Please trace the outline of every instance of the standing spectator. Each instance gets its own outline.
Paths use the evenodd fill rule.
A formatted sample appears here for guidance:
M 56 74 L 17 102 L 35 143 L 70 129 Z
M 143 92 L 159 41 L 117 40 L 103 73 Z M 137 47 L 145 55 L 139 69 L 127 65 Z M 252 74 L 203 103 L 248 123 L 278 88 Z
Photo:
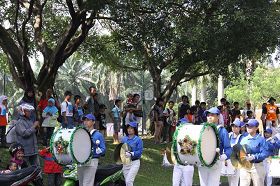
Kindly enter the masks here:
M 198 112 L 198 123 L 199 125 L 207 121 L 207 118 L 205 114 L 204 114 L 206 110 L 206 103 L 205 102 L 201 102 L 200 105 Z
M 254 115 L 253 117 L 253 112 L 250 110 L 249 109 L 246 113 L 246 117 L 244 121 L 244 122 L 248 122 L 248 120 L 253 119 L 255 119 Z
M 239 102 L 234 102 L 233 105 L 234 106 L 233 109 L 232 108 L 230 115 L 231 113 L 231 122 L 234 122 L 235 119 L 238 118 L 240 119 L 241 113 L 239 107 Z
M 133 112 L 135 107 L 133 106 L 135 105 L 129 104 L 126 108 L 127 111 L 125 119 L 125 127 L 131 122 L 137 122 L 137 118 L 134 114 Z
M 8 124 L 7 117 L 8 113 L 7 100 L 8 99 L 7 96 L 3 95 L 1 96 L 0 97 L 0 134 L 1 142 L 1 146 L 6 147 L 6 137 L 5 137 L 7 122 Z
M 52 98 L 55 100 L 55 105 L 57 109 L 60 109 L 60 106 L 58 101 L 54 98 L 52 89 L 47 89 L 46 94 L 41 96 L 41 98 L 37 107 L 37 110 L 41 113 L 42 113 L 44 109 L 48 106 L 48 101 L 51 97 Z
M 94 104 L 94 116 L 97 117 L 99 113 L 100 105 L 98 101 L 98 94 L 97 93 L 93 96 Z M 99 125 L 100 127 L 99 121 L 96 120 L 95 122 L 96 122 L 94 126 L 96 130 L 97 128 L 99 131 Z
M 163 111 L 163 113 L 165 117 L 164 125 L 163 138 L 164 143 L 167 142 L 168 142 L 172 141 L 173 131 L 171 131 L 172 127 L 172 126 L 176 125 L 176 117 L 175 119 L 176 114 L 173 108 L 174 107 L 174 103 L 173 101 L 169 101 L 168 103 L 168 107 Z
M 45 130 L 44 143 L 46 145 L 48 145 L 52 135 L 55 127 L 56 127 L 57 123 L 58 114 L 58 110 L 55 105 L 55 100 L 52 98 L 51 97 L 48 101 L 48 105 L 43 111 L 42 116 L 44 119 L 43 123 L 42 124 L 42 128 L 43 126 Z
M 266 129 L 272 127 L 272 123 L 278 121 L 278 124 L 280 119 L 279 109 L 275 104 L 276 99 L 272 97 L 268 100 L 268 104 L 263 108 L 262 113 L 264 115 L 263 120 L 264 118 L 265 122 Z
M 142 123 L 141 122 L 141 120 L 143 116 L 142 106 L 140 102 L 141 102 L 140 97 L 140 95 L 138 94 L 134 94 L 133 96 L 132 103 L 135 107 L 133 112 L 137 119 L 136 119 L 138 124 Z
M 253 108 L 252 110 L 251 103 L 248 101 L 247 100 L 245 108 L 243 109 L 242 114 L 243 121 L 248 120 L 248 116 L 247 115 L 248 111 L 251 111 L 253 118 L 255 118 L 255 114 Z M 251 117 L 250 119 L 252 119 Z
M 31 115 L 30 117 L 33 122 L 36 121 L 36 102 L 34 90 L 32 88 L 28 88 L 25 92 L 23 98 L 21 100 L 18 105 L 27 104 L 28 104 L 34 107 L 34 110 L 32 110 Z
M 182 99 L 182 101 L 178 106 L 178 120 L 179 120 L 184 117 L 187 112 L 188 109 L 190 109 L 189 100 L 188 96 L 184 95 L 183 95 L 181 99 Z
M 64 128 L 68 128 L 72 129 L 74 127 L 73 118 L 73 107 L 71 102 L 70 102 L 72 95 L 73 94 L 69 91 L 66 91 L 64 94 L 65 98 L 61 105 L 62 124 L 63 129 Z
M 34 111 L 34 107 L 28 104 L 25 103 L 19 106 L 22 110 L 23 116 L 20 116 L 19 120 L 17 122 L 15 127 L 16 133 L 17 143 L 21 143 L 23 145 L 25 154 L 24 157 L 27 162 L 31 165 L 35 165 L 39 166 L 38 151 L 38 146 L 37 141 L 36 132 L 39 127 L 40 126 L 38 121 L 33 122 L 31 118 L 32 111 Z
M 164 100 L 161 98 L 157 98 L 156 103 L 154 107 L 154 116 L 155 128 L 155 132 L 154 136 L 155 140 L 155 144 L 159 144 L 161 142 L 162 128 L 163 130 L 164 121 L 163 108 Z
M 113 144 L 119 144 L 118 134 L 120 130 L 121 120 L 121 100 L 116 98 L 114 107 L 111 111 L 111 115 L 110 115 L 114 122 L 114 132 L 113 137 L 114 141 Z
M 105 137 L 106 135 L 106 125 L 107 121 L 106 120 L 106 116 L 105 112 L 107 108 L 104 104 L 100 104 L 99 107 L 99 112 L 96 119 L 98 121 L 99 125 L 99 130 L 101 134 Z
M 77 126 L 81 126 L 83 123 L 82 118 L 84 114 L 83 107 L 82 109 L 81 102 L 81 96 L 79 95 L 75 95 L 74 98 L 74 102 L 73 115 L 74 125 Z
M 220 109 L 223 120 L 223 124 L 225 128 L 229 131 L 230 129 L 230 109 L 228 103 L 227 105 L 227 100 L 225 98 L 221 98 L 220 103 L 221 101 Z
M 90 86 L 89 89 L 89 96 L 86 97 L 85 104 L 84 103 L 85 114 L 89 114 L 90 113 L 94 115 L 95 112 L 94 108 L 95 110 L 94 103 L 95 105 L 94 99 L 95 98 L 93 98 L 96 93 L 97 93 L 96 88 L 95 86 Z
M 47 176 L 47 180 L 48 186 L 60 186 L 62 183 L 62 167 L 55 162 L 50 151 L 49 152 L 50 146 L 39 151 L 39 155 L 44 159 L 44 167 L 43 171 Z

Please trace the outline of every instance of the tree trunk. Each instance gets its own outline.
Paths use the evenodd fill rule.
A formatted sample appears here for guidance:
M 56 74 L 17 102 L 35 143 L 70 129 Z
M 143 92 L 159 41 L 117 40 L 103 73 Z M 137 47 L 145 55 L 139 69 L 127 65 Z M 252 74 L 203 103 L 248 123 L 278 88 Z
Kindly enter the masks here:
M 224 83 L 223 76 L 219 75 L 218 80 L 218 106 L 220 103 L 220 99 L 224 97 Z
M 201 76 L 200 80 L 201 78 L 201 85 L 200 89 L 201 87 L 200 96 L 200 101 L 202 102 L 206 102 L 206 91 L 205 80 L 204 76 Z
M 197 80 L 195 79 L 193 80 L 192 89 L 192 105 L 195 105 L 195 101 L 197 100 Z

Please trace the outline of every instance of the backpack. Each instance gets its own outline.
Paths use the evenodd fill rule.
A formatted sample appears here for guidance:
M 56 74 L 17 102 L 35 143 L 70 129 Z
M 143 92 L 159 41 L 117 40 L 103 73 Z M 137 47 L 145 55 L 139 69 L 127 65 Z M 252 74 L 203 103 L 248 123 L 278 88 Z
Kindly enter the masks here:
M 6 137 L 6 142 L 10 144 L 15 143 L 16 141 L 16 134 L 15 127 L 17 122 L 16 120 L 12 120 L 9 125 L 8 132 L 7 130 Z

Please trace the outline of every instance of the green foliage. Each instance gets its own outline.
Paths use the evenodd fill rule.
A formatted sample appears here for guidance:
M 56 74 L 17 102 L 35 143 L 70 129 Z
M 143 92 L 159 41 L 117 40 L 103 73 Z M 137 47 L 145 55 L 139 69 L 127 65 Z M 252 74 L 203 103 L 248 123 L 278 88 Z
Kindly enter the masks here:
M 240 102 L 242 107 L 245 102 L 245 101 L 250 100 L 255 104 L 253 105 L 259 106 L 263 103 L 267 101 L 269 97 L 273 97 L 277 99 L 278 102 L 280 98 L 279 90 L 280 82 L 279 76 L 280 70 L 279 68 L 274 69 L 274 68 L 257 67 L 252 77 L 252 91 L 251 98 L 249 93 L 248 92 L 248 85 L 246 80 L 243 75 L 239 78 L 234 79 L 232 82 L 225 90 L 225 94 L 226 94 L 228 100 L 232 101 L 236 101 Z

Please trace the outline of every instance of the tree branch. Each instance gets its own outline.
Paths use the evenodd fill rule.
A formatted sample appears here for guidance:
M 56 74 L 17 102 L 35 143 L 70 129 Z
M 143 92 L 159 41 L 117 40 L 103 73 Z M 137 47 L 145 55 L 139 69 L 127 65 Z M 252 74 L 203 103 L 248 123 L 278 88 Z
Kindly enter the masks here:
M 206 75 L 210 73 L 209 71 L 204 71 L 206 72 L 202 72 L 194 74 L 190 73 L 192 74 L 188 74 L 188 77 L 186 77 L 179 82 L 179 85 L 184 84 L 182 83 L 187 82 L 195 78 Z
M 66 3 L 68 7 L 69 12 L 72 18 L 75 18 L 76 17 L 76 13 L 73 5 L 72 0 L 66 0 Z
M 18 21 L 19 7 L 19 1 L 16 1 L 16 11 L 15 15 L 14 26 L 16 30 L 16 35 L 15 33 L 18 42 L 21 47 L 23 47 L 23 45 L 20 38 L 19 34 Z

